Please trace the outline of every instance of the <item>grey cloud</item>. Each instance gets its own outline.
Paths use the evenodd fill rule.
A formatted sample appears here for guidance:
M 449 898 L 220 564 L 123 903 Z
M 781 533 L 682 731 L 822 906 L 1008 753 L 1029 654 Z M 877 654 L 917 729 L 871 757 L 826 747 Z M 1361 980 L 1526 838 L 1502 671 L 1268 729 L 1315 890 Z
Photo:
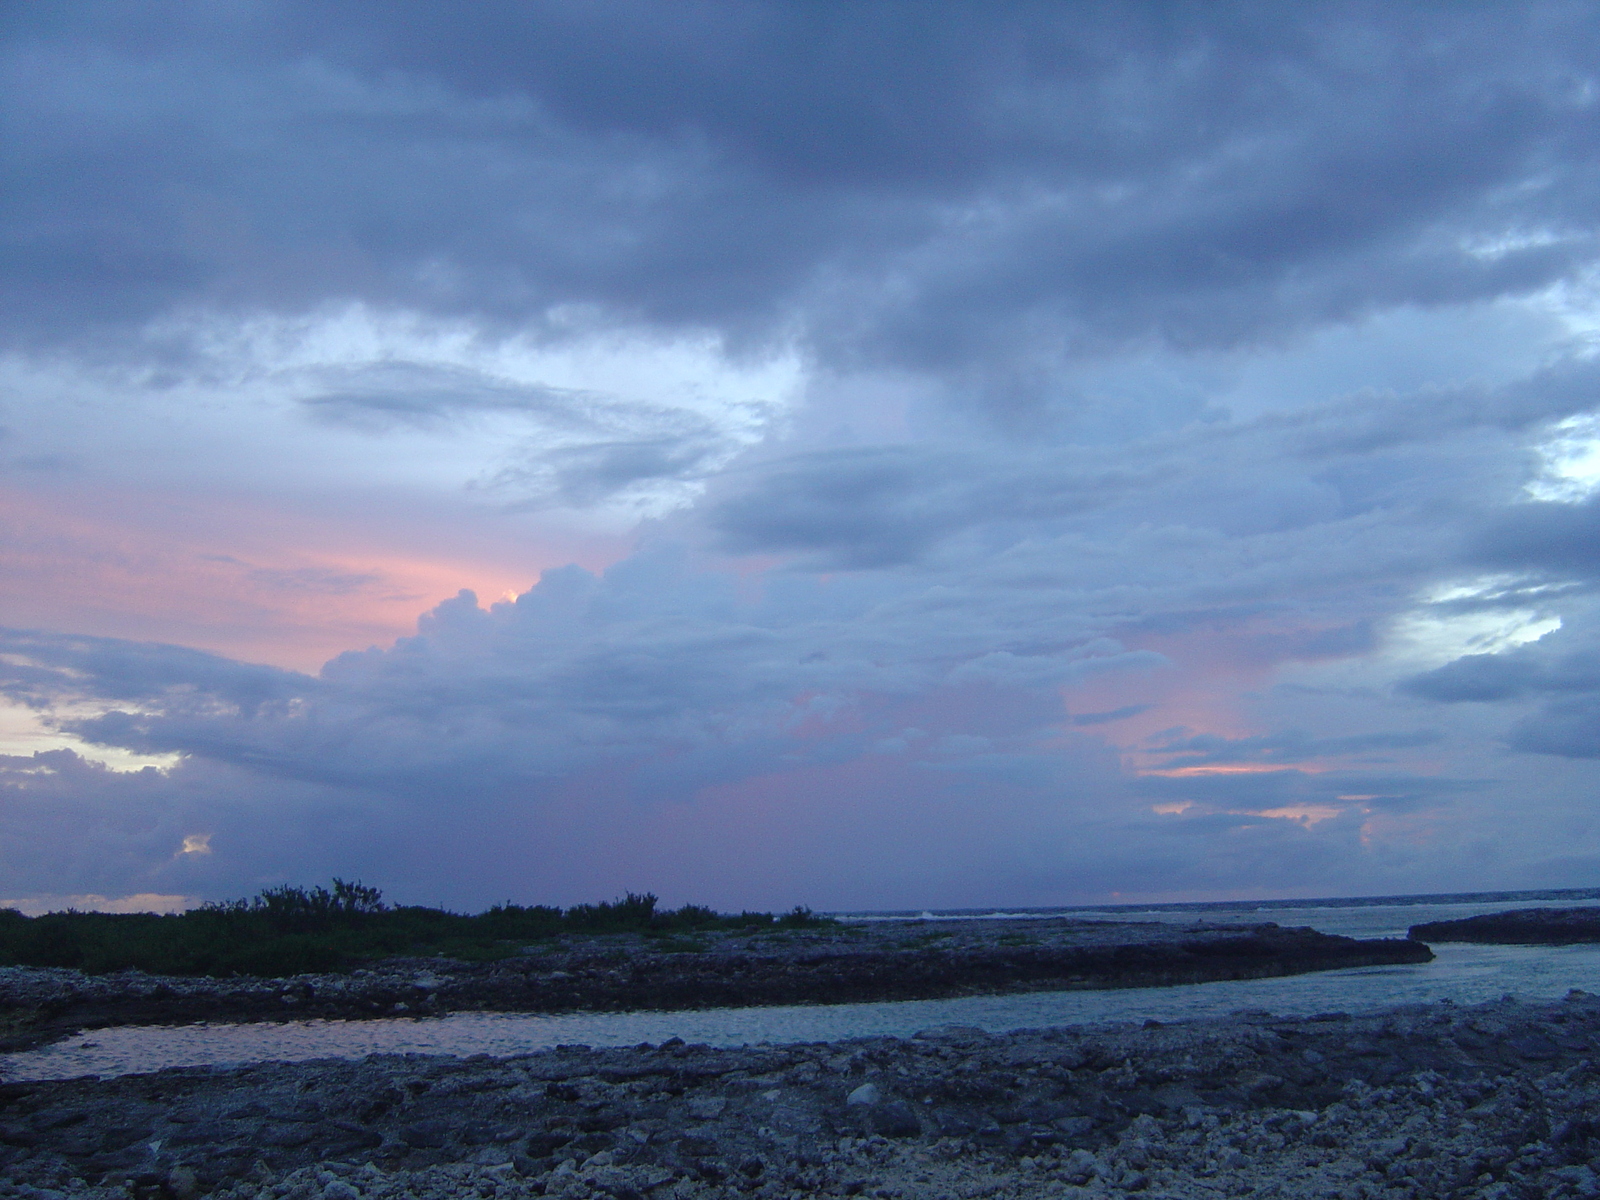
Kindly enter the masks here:
M 1145 775 L 1131 784 L 1134 793 L 1159 802 L 1191 802 L 1203 808 L 1188 820 L 1215 816 L 1213 809 L 1235 816 L 1305 805 L 1320 805 L 1357 812 L 1373 810 L 1400 813 L 1449 805 L 1462 797 L 1484 792 L 1493 784 L 1491 780 L 1425 775 L 1400 771 L 1383 773 L 1348 770 L 1309 772 L 1287 767 L 1279 770 L 1175 776 Z
M 1150 752 L 1166 756 L 1165 766 L 1170 768 L 1241 763 L 1289 763 L 1324 757 L 1365 757 L 1439 743 L 1444 735 L 1438 730 L 1376 733 L 1335 737 L 1316 737 L 1298 729 L 1280 733 L 1239 738 L 1205 735 L 1158 738 L 1149 744 Z
M 1525 503 L 1498 516 L 1476 538 L 1469 551 L 1474 559 L 1489 566 L 1539 572 L 1544 575 L 1592 580 L 1600 570 L 1600 495 L 1578 503 Z
M 207 831 L 187 819 L 196 815 L 193 802 L 158 771 L 114 772 L 67 751 L 52 751 L 29 756 L 0 756 L 0 866 L 11 894 L 85 892 L 115 895 L 138 891 L 182 892 L 177 878 L 182 872 L 162 871 L 181 847 L 184 835 Z M 154 884 L 165 873 L 165 887 Z
M 1260 430 L 1275 432 L 1284 448 L 1309 461 L 1331 460 L 1346 456 L 1361 458 L 1387 451 L 1400 451 L 1471 430 L 1525 431 L 1555 419 L 1594 408 L 1600 384 L 1600 363 L 1582 353 L 1559 358 L 1536 371 L 1495 387 L 1477 383 L 1425 387 L 1405 394 L 1361 393 L 1339 400 L 1261 419 Z M 1212 433 L 1218 439 L 1259 436 L 1248 426 L 1222 426 Z
M 966 504 L 942 502 L 937 490 L 950 468 L 922 452 L 905 447 L 820 453 L 764 473 L 753 488 L 724 502 L 713 517 L 728 549 L 736 552 L 827 549 L 843 563 L 857 567 L 879 566 L 912 558 L 940 536 L 969 518 Z
M 354 368 L 320 368 L 304 381 L 318 389 L 299 401 L 315 419 L 377 432 L 401 426 L 436 429 L 451 421 L 476 414 L 502 413 L 538 419 L 542 423 L 588 431 L 605 424 L 607 415 L 623 407 L 615 399 L 587 391 L 505 382 L 468 369 L 434 364 L 387 361 Z
M 1147 704 L 1134 704 L 1111 710 L 1087 713 L 1076 713 L 1071 716 L 1072 724 L 1076 726 L 1088 726 L 1111 723 L 1140 715 L 1154 706 Z
M 702 480 L 739 448 L 737 441 L 710 419 L 692 411 L 594 391 L 510 382 L 471 369 L 426 363 L 380 362 L 354 368 L 321 368 L 291 382 L 313 389 L 298 402 L 316 420 L 378 435 L 401 428 L 441 433 L 456 425 L 488 417 L 509 418 L 523 433 L 510 435 L 519 445 L 502 464 L 490 469 L 475 485 L 522 512 L 559 504 L 583 509 L 658 483 Z M 746 408 L 770 413 L 770 404 L 752 399 Z
M 921 771 L 946 774 L 957 774 L 980 782 L 1030 787 L 1062 786 L 1069 769 L 1059 757 L 1037 754 L 970 753 L 947 762 L 935 761 L 920 761 L 915 764 Z
M 837 869 L 853 880 L 838 902 L 901 906 L 933 893 L 982 901 L 1092 893 L 1158 877 L 1166 887 L 1271 888 L 1291 860 L 1307 879 L 1343 880 L 1346 891 L 1381 875 L 1345 817 L 1305 827 L 1261 810 L 1321 802 L 1358 813 L 1432 811 L 1483 788 L 1482 782 L 1387 770 L 1123 779 L 1115 750 L 1075 734 L 1063 744 L 1058 690 L 993 680 L 966 690 L 946 684 L 950 663 L 902 659 L 890 673 L 872 660 L 894 646 L 900 631 L 877 614 L 825 620 L 822 600 L 765 608 L 716 589 L 667 555 L 598 577 L 575 568 L 552 572 L 518 603 L 483 612 L 465 596 L 435 609 L 412 640 L 335 660 L 320 677 L 274 675 L 289 701 L 248 707 L 226 700 L 240 685 L 207 659 L 150 647 L 96 657 L 34 638 L 12 639 L 35 660 L 74 664 L 33 687 L 40 697 L 124 694 L 133 702 L 68 727 L 95 742 L 187 755 L 174 770 L 119 776 L 69 756 L 1 763 L 12 878 L 52 878 L 51 890 L 241 892 L 296 872 L 353 870 L 419 898 L 484 904 L 536 879 L 548 899 L 564 879 L 574 901 L 598 888 L 671 883 L 698 897 L 733 880 L 755 889 L 778 887 L 770 867 L 754 882 L 738 832 L 776 803 L 790 826 L 784 869 L 812 882 Z M 1269 759 L 1289 749 L 1364 754 L 1428 742 L 1417 736 L 1245 739 L 1233 754 Z M 1188 799 L 1223 813 L 1142 819 L 1127 806 Z M 796 771 L 803 803 L 785 808 L 762 789 Z M 212 832 L 215 855 L 173 857 L 183 834 Z M 754 789 L 750 811 L 707 800 L 706 792 Z M 803 610 L 818 624 L 785 629 L 783 619 Z M 657 841 L 666 829 L 680 841 L 664 860 Z M 974 659 L 997 628 L 972 631 Z M 669 824 L 651 823 L 663 802 L 673 809 Z M 605 850 L 584 838 L 604 828 Z M 1003 896 L 981 892 L 1006 879 Z
M 813 453 L 779 462 L 756 472 L 745 490 L 735 492 L 715 507 L 710 521 L 732 552 L 811 551 L 851 568 L 881 567 L 912 560 L 943 538 L 981 522 L 989 524 L 1056 518 L 1102 505 L 1111 497 L 1149 479 L 1136 469 L 1108 468 L 1083 451 L 1067 450 L 1020 462 L 1012 455 L 905 446 L 887 446 Z
M 955 684 L 981 683 L 1034 688 L 1080 681 L 1101 673 L 1158 668 L 1170 664 L 1166 656 L 1150 651 L 1127 651 L 1112 639 L 1101 639 L 1067 653 L 1045 654 L 1019 654 L 1004 650 L 992 652 L 964 662 L 949 673 L 947 680 Z
M 1507 741 L 1513 750 L 1571 758 L 1588 759 L 1600 758 L 1600 691 L 1594 693 L 1548 703 L 1535 715 L 1519 721 L 1511 728 Z
M 17 888 L 35 892 L 152 890 L 221 896 L 245 894 L 267 883 L 356 870 L 397 899 L 479 906 L 512 894 L 570 903 L 632 884 L 736 908 L 743 898 L 790 894 L 807 901 L 833 895 L 842 906 L 903 907 L 946 895 L 955 903 L 1047 903 L 1098 898 L 1137 879 L 1185 889 L 1300 888 L 1319 880 L 1327 890 L 1402 890 L 1377 883 L 1398 866 L 1363 853 L 1355 820 L 1335 819 L 1308 828 L 1293 821 L 1245 814 L 1178 818 L 1125 812 L 1116 780 L 1091 762 L 1062 755 L 981 755 L 968 770 L 932 771 L 917 763 L 901 775 L 832 778 L 812 803 L 783 810 L 791 828 L 783 856 L 752 852 L 739 831 L 751 814 L 707 804 L 671 804 L 670 823 L 657 822 L 660 798 L 677 801 L 723 764 L 703 762 L 677 777 L 670 766 L 634 780 L 601 774 L 582 777 L 583 803 L 487 796 L 480 791 L 431 806 L 398 806 L 383 798 L 326 789 L 192 758 L 171 772 L 111 773 L 63 751 L 27 759 L 0 759 L 0 794 L 5 798 L 0 864 Z M 210 832 L 212 855 L 175 855 L 185 834 Z M 852 834 L 841 841 L 830 826 L 848 812 Z
M 1325 411 L 1303 421 L 1269 417 L 1229 431 L 1202 427 L 1120 448 L 903 447 L 811 455 L 751 466 L 719 484 L 729 490 L 712 513 L 723 537 L 746 536 L 748 550 L 804 546 L 857 568 L 825 582 L 800 569 L 768 576 L 758 593 L 744 593 L 733 577 L 664 542 L 596 576 L 576 568 L 552 571 L 516 603 L 483 612 L 469 596 L 440 606 L 392 650 L 342 656 L 317 678 L 266 672 L 255 705 L 225 699 L 251 682 L 206 656 L 100 647 L 111 666 L 76 664 L 102 696 L 130 703 L 70 726 L 86 738 L 151 753 L 178 752 L 308 784 L 389 791 L 407 797 L 524 787 L 538 795 L 602 761 L 637 770 L 659 755 L 738 773 L 769 754 L 757 748 L 793 723 L 821 718 L 830 745 L 849 740 L 816 703 L 853 714 L 855 746 L 929 723 L 901 707 L 947 694 L 1050 696 L 1048 710 L 1012 721 L 1017 730 L 1064 722 L 1058 689 L 1097 672 L 1161 670 L 1168 660 L 1133 643 L 1142 635 L 1183 633 L 1226 640 L 1234 657 L 1259 664 L 1364 654 L 1380 621 L 1409 607 L 1408 590 L 1458 566 L 1459 491 L 1486 442 L 1478 431 L 1526 412 L 1532 390 L 1539 413 L 1571 403 L 1568 386 L 1436 395 L 1441 425 L 1460 435 L 1425 440 L 1402 400 L 1392 473 L 1405 484 L 1375 493 L 1350 486 L 1334 514 L 1290 527 L 1235 533 L 1210 505 L 1216 489 L 1229 499 L 1246 479 L 1267 481 L 1358 465 L 1306 450 L 1305 430 L 1332 424 Z M 1340 740 L 1279 733 L 1248 742 L 1167 745 L 1174 762 L 1285 761 L 1311 754 L 1382 755 L 1431 744 L 1428 732 Z M 39 704 L 83 686 L 55 666 L 12 687 Z M 92 643 L 69 640 L 32 649 L 28 664 L 66 662 Z M 142 663 L 154 682 L 136 687 L 120 655 Z M 951 727 L 971 730 L 977 708 L 1007 711 L 986 697 Z M 1502 458 L 1519 452 L 1501 433 L 1486 444 Z M 1380 410 L 1384 401 L 1371 397 L 1331 407 Z
M 1184 347 L 1235 344 L 1388 306 L 1446 304 L 1533 291 L 1593 261 L 1594 130 L 1582 97 L 1600 31 L 1588 5 L 1444 9 L 1117 4 L 1088 13 L 1049 6 L 938 5 L 936 17 L 908 24 L 894 6 L 707 5 L 685 13 L 629 3 L 390 7 L 380 21 L 362 4 L 165 7 L 154 21 L 109 5 L 58 19 L 32 10 L 14 16 L 7 54 L 6 319 L 14 342 L 206 304 L 297 309 L 337 295 L 527 325 L 559 305 L 596 305 L 614 318 L 758 339 L 798 329 L 816 353 L 840 363 L 895 362 L 971 380 L 971 399 L 1002 409 L 1033 405 L 1050 372 L 1018 372 L 1019 361 L 1155 337 Z
M 69 698 L 111 701 L 167 700 L 176 704 L 198 703 L 210 709 L 222 704 L 232 711 L 253 713 L 316 689 L 315 680 L 292 671 L 237 662 L 223 656 L 179 646 L 105 638 L 0 628 L 0 690 L 13 699 L 41 708 Z
M 932 607 L 942 636 L 920 647 L 931 610 L 871 588 L 791 588 L 765 598 L 739 598 L 729 580 L 693 569 L 680 553 L 637 555 L 598 577 L 574 567 L 550 572 L 518 601 L 485 612 L 468 593 L 437 608 L 392 650 L 345 654 L 327 665 L 318 678 L 237 666 L 192 651 L 62 637 L 16 636 L 16 691 L 44 704 L 80 696 L 121 703 L 98 715 L 60 722 L 80 738 L 148 753 L 179 753 L 306 782 L 353 788 L 382 787 L 412 797 L 524 783 L 536 788 L 600 762 L 642 763 L 660 754 L 684 763 L 768 757 L 785 730 L 814 719 L 825 729 L 811 761 L 829 745 L 860 747 L 913 724 L 936 728 L 942 719 L 979 732 L 988 721 L 1017 735 L 1060 718 L 1059 685 L 1090 674 L 1145 669 L 1165 661 L 1156 654 L 1128 651 L 1077 621 L 998 609 L 989 614 Z M 949 696 L 953 718 L 936 717 L 939 696 Z
M 170 770 L 114 771 L 65 749 L 24 756 L 0 756 L 0 870 L 12 895 L 94 893 L 112 896 L 149 892 L 218 898 L 250 894 L 268 884 L 357 872 L 381 886 L 415 884 L 415 873 L 398 869 L 396 838 L 416 835 L 371 795 L 326 789 L 194 758 Z M 208 835 L 210 854 L 183 854 L 185 837 Z M 432 829 L 431 845 L 448 846 L 449 827 Z
M 1536 701 L 1536 710 L 1512 723 L 1505 742 L 1514 751 L 1583 759 L 1600 757 L 1600 654 L 1590 648 L 1560 652 L 1563 635 L 1549 637 L 1555 646 L 1536 644 L 1493 655 L 1471 655 L 1400 683 L 1402 692 L 1435 702 L 1513 704 L 1520 701 Z
M 791 439 L 746 453 L 693 413 L 411 361 L 279 376 L 264 386 L 303 399 L 298 437 L 447 435 L 466 427 L 506 430 L 505 455 L 475 485 L 505 510 L 626 502 L 658 483 L 705 490 L 705 503 L 639 531 L 641 549 L 602 573 L 557 568 L 516 601 L 484 611 L 469 594 L 438 606 L 392 648 L 342 655 L 313 678 L 165 646 L 33 632 L 0 638 L 4 692 L 94 744 L 186 756 L 171 772 L 122 781 L 72 758 L 4 767 L 40 829 L 58 792 L 77 787 L 108 823 L 121 805 L 159 832 L 127 834 L 125 863 L 150 863 L 191 814 L 265 845 L 279 794 L 301 840 L 359 856 L 365 839 L 457 846 L 437 877 L 478 858 L 516 879 L 514 843 L 548 872 L 618 859 L 590 836 L 639 837 L 639 863 L 664 871 L 651 800 L 685 801 L 683 872 L 758 870 L 731 831 L 816 818 L 811 862 L 926 895 L 928 864 L 958 858 L 969 875 L 1055 887 L 1232 887 L 1381 877 L 1355 818 L 1464 804 L 1477 783 L 1405 770 L 1442 743 L 1425 718 L 1364 736 L 1280 729 L 1240 739 L 1175 733 L 1155 745 L 1172 765 L 1288 765 L 1312 755 L 1365 760 L 1371 769 L 1125 779 L 1114 746 L 1088 737 L 1225 661 L 1245 669 L 1366 656 L 1427 589 L 1468 572 L 1514 572 L 1522 582 L 1429 610 L 1438 616 L 1577 598 L 1591 576 L 1591 507 L 1521 505 L 1532 441 L 1600 396 L 1600 364 L 1549 346 L 1548 367 L 1506 384 L 1439 367 L 1439 385 L 1398 393 L 1314 388 L 1232 420 L 1213 403 L 1227 355 L 1392 310 L 1525 296 L 1593 266 L 1597 133 L 1589 100 L 1600 22 L 1587 4 L 1409 9 L 1363 5 L 936 5 L 912 22 L 900 6 L 527 4 L 365 6 L 326 4 L 35 6 L 16 13 L 0 56 L 0 342 L 155 382 L 210 370 L 202 332 L 242 316 L 327 313 L 350 300 L 549 344 L 610 329 L 705 338 L 730 356 L 791 343 L 811 385 Z M 1513 747 L 1573 757 L 1596 745 L 1591 664 L 1546 648 L 1449 666 L 1405 685 L 1412 698 L 1547 706 L 1511 734 Z M 824 432 L 883 377 L 904 382 L 904 411 L 863 414 L 863 435 Z M 368 585 L 358 573 L 257 574 L 255 583 L 326 594 Z M 1070 687 L 1098 672 L 1122 673 L 1104 711 L 1069 715 Z M 1310 828 L 1260 812 L 1310 802 L 1349 810 Z M 1095 390 L 1094 357 L 1121 352 L 1138 380 Z M 1129 812 L 1173 798 L 1209 807 L 1203 818 Z
M 1446 803 L 1488 791 L 1496 781 L 1489 778 L 1468 778 L 1398 772 L 1380 773 L 1356 771 L 1339 771 L 1313 776 L 1308 782 L 1310 794 L 1335 802 L 1356 803 L 1370 810 L 1405 812 Z
M 1467 655 L 1436 669 L 1404 680 L 1399 686 L 1403 692 L 1426 699 L 1448 703 L 1503 701 L 1539 693 L 1585 691 L 1600 688 L 1600 656 L 1588 651 L 1553 660 L 1536 648 L 1524 648 L 1495 654 Z
M 1227 424 L 1199 424 L 1107 448 L 1037 440 L 1029 446 L 986 440 L 825 450 L 750 463 L 720 479 L 707 515 L 724 548 L 735 553 L 800 552 L 809 566 L 858 568 L 884 567 L 927 559 L 953 540 L 975 535 L 987 551 L 1029 539 L 1075 533 L 1090 542 L 1127 542 L 1130 532 L 1157 523 L 1218 531 L 1236 538 L 1364 537 L 1375 515 L 1392 525 L 1413 518 L 1438 530 L 1426 546 L 1413 542 L 1411 555 L 1439 565 L 1467 556 L 1475 525 L 1459 494 L 1463 474 L 1507 473 L 1505 441 L 1486 451 L 1484 434 L 1517 435 L 1592 406 L 1600 380 L 1600 362 L 1565 361 L 1501 387 L 1430 388 L 1402 396 L 1368 394 Z M 1346 653 L 1372 634 L 1355 623 L 1336 636 L 1347 640 Z M 1507 477 L 1503 490 L 1515 496 L 1517 484 Z
M 730 455 L 730 444 L 706 423 L 695 423 L 698 427 L 679 434 L 623 440 L 600 440 L 577 446 L 527 451 L 519 464 L 498 470 L 486 484 L 492 491 L 510 494 L 512 510 L 536 509 L 555 503 L 577 508 L 589 507 L 664 482 L 695 482 L 703 480 Z

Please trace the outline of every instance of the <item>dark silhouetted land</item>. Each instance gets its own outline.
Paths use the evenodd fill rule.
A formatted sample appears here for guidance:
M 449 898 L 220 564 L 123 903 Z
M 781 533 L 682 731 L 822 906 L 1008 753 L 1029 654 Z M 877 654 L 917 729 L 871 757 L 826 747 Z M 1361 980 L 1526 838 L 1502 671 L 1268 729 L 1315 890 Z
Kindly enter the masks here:
M 524 953 L 528 947 L 573 935 L 637 934 L 653 939 L 750 929 L 808 929 L 835 924 L 800 907 L 784 915 L 748 912 L 728 916 L 696 904 L 662 911 L 654 894 L 628 894 L 621 900 L 570 907 L 502 905 L 472 916 L 429 907 L 386 905 L 378 889 L 334 879 L 332 888 L 287 886 L 265 890 L 255 898 L 210 904 L 179 914 L 115 914 L 67 911 L 30 918 L 15 910 L 0 910 L 0 964 L 70 968 L 93 974 L 132 970 L 171 976 L 272 976 L 349 972 L 370 963 L 399 956 L 444 956 L 461 961 L 487 961 Z
M 1461 942 L 1491 944 L 1557 945 L 1600 942 L 1600 906 L 1570 908 L 1544 908 L 1516 910 L 1446 921 L 1433 922 L 1411 926 L 1409 936 L 1415 940 L 1431 942 Z
M 694 907 L 658 914 L 651 896 L 566 910 L 495 909 L 473 918 L 412 909 L 379 909 L 346 891 L 304 893 L 313 912 L 275 913 L 281 891 L 258 902 L 133 921 L 87 913 L 11 921 L 13 928 L 93 934 L 88 946 L 35 941 L 32 965 L 0 970 L 0 1044 L 13 1048 L 106 1025 L 436 1015 L 457 1011 L 548 1012 L 654 1010 L 911 1000 L 1019 992 L 1177 985 L 1430 961 L 1427 946 L 1407 939 L 1361 940 L 1272 924 L 1194 925 L 1073 919 L 835 921 L 808 913 L 720 915 Z M 325 962 L 350 969 L 271 974 L 247 966 Z M 122 928 L 142 932 L 151 953 L 105 941 Z M 188 974 L 151 972 L 162 962 L 180 964 Z M 78 961 L 100 967 L 98 975 L 68 968 Z M 108 964 L 138 968 L 109 974 Z

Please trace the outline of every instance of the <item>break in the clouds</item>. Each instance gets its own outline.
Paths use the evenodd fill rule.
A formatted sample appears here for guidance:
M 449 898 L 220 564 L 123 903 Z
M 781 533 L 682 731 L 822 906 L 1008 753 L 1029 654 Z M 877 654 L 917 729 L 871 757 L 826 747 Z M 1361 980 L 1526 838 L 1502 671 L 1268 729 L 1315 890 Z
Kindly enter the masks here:
M 83 4 L 13 7 L 0 20 L 0 695 L 0 894 L 17 903 L 171 904 L 341 873 L 425 902 L 580 901 L 630 888 L 717 905 L 903 906 L 1590 884 L 1600 867 L 1597 543 L 1600 484 L 1600 21 L 1586 4 L 1466 6 L 711 4 Z

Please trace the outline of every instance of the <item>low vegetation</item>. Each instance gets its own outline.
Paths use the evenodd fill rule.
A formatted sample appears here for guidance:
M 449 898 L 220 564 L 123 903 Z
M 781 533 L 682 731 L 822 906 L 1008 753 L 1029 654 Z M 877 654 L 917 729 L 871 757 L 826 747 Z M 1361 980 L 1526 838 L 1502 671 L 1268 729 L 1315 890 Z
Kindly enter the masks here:
M 835 923 L 800 906 L 781 916 L 751 911 L 729 916 L 695 904 L 662 911 L 654 894 L 628 894 L 620 900 L 571 907 L 501 905 L 472 916 L 435 908 L 386 905 L 379 889 L 335 879 L 332 888 L 286 886 L 264 890 L 255 898 L 208 904 L 181 914 L 116 914 L 69 911 L 30 917 L 12 909 L 0 910 L 0 965 L 70 967 L 96 974 L 128 969 L 171 975 L 277 975 L 348 970 L 386 957 L 438 955 L 474 960 L 506 957 L 566 935 L 638 934 L 676 951 L 699 945 L 690 935 L 718 930 L 798 929 Z

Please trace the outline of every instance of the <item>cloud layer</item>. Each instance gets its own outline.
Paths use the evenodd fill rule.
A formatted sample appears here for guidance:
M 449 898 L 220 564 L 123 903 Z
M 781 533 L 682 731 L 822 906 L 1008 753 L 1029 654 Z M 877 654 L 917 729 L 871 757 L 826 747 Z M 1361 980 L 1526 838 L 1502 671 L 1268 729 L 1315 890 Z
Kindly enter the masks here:
M 422 901 L 583 900 L 633 887 L 716 905 L 921 905 L 1591 884 L 1600 861 L 1592 772 L 1600 741 L 1594 590 L 1600 477 L 1597 197 L 1600 21 L 1586 4 L 1399 10 L 1374 5 L 1059 5 L 481 4 L 472 8 L 283 3 L 41 6 L 12 14 L 0 61 L 0 442 L 0 692 L 1 893 L 12 896 L 217 895 L 340 872 Z

